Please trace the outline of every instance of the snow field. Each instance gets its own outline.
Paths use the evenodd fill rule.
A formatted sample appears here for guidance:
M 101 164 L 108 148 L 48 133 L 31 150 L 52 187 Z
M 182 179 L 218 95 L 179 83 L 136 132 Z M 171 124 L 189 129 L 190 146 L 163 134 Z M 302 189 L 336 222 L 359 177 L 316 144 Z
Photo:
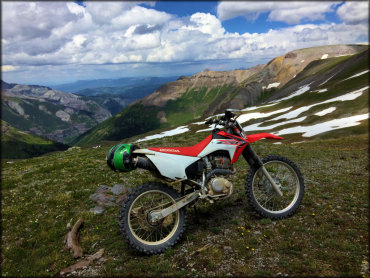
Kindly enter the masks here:
M 365 120 L 369 118 L 369 114 L 363 114 L 361 115 L 357 115 L 345 118 L 336 119 L 309 126 L 298 126 L 285 129 L 278 131 L 275 135 L 281 135 L 295 133 L 303 133 L 302 136 L 305 137 L 310 137 L 322 133 L 338 129 L 359 125 L 361 120 Z
M 289 112 L 264 122 L 268 122 L 285 119 L 287 120 L 267 126 L 260 126 L 263 122 L 253 124 L 243 127 L 248 131 L 270 130 L 280 126 L 292 123 L 296 123 L 304 121 L 307 117 L 305 116 L 297 118 L 300 114 L 310 109 L 315 106 L 338 101 L 348 101 L 353 100 L 361 96 L 366 89 L 370 88 L 367 86 L 349 93 L 320 102 L 298 108 L 290 111 L 293 107 L 292 106 L 278 110 L 266 113 L 258 112 L 254 112 L 243 114 L 237 119 L 241 124 L 253 119 L 259 119 L 269 117 L 273 115 L 288 111 Z M 310 137 L 325 132 L 337 129 L 354 126 L 360 124 L 361 121 L 369 118 L 368 114 L 363 114 L 340 119 L 336 119 L 308 126 L 298 126 L 284 129 L 276 132 L 275 134 L 279 135 L 295 133 L 303 133 L 302 137 Z M 282 101 L 302 94 L 310 90 L 309 83 L 299 88 L 297 91 L 290 95 L 277 101 L 273 101 L 265 105 L 249 107 L 242 110 L 243 111 L 251 111 L 275 105 Z M 186 126 L 181 126 L 174 129 L 145 137 L 136 141 L 139 142 L 166 137 L 188 132 L 189 128 Z M 319 116 L 324 116 L 336 110 L 336 107 L 330 107 L 313 114 Z M 210 131 L 214 129 L 214 125 L 210 125 L 210 127 L 195 132 L 201 132 Z M 351 78 L 364 74 L 369 71 L 367 70 L 350 77 Z M 204 121 L 192 123 L 192 124 L 199 125 L 204 124 Z M 218 114 L 207 118 L 205 120 L 217 116 L 221 116 L 224 114 Z M 317 91 L 319 93 L 328 91 L 326 89 L 322 89 Z M 222 128 L 219 124 L 216 128 Z
M 140 142 L 149 140 L 161 138 L 169 136 L 171 136 L 187 132 L 190 129 L 186 126 L 181 126 L 171 130 L 162 132 L 159 134 L 158 134 L 147 136 L 144 138 L 138 140 L 135 142 Z
M 366 71 L 363 71 L 354 75 L 352 75 L 352 76 L 345 79 L 343 81 L 357 77 L 367 73 L 368 72 L 370 71 L 368 70 L 364 70 Z
M 271 120 L 269 121 L 275 120 L 284 119 L 282 118 L 290 119 L 294 118 L 298 116 L 302 113 L 306 111 L 315 106 L 332 102 L 341 101 L 346 101 L 353 100 L 357 98 L 362 95 L 365 90 L 369 88 L 369 86 L 357 90 L 346 94 L 345 94 L 341 96 L 329 99 L 325 101 L 306 106 L 296 109 L 286 114 L 281 115 L 278 117 Z
M 328 58 L 328 54 L 324 54 L 321 58 L 323 61 L 323 59 L 327 59 Z
M 277 87 L 281 84 L 279 83 L 272 83 L 268 85 L 267 88 L 268 89 L 272 88 Z
M 332 107 L 328 108 L 314 114 L 315 115 L 319 116 L 323 116 L 327 114 L 331 113 L 336 110 L 336 107 Z

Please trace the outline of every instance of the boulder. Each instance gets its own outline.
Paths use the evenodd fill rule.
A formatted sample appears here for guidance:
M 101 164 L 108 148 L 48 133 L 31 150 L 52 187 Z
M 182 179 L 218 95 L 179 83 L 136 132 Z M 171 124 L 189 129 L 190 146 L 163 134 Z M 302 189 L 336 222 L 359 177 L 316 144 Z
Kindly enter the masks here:
M 130 191 L 129 188 L 128 188 L 122 184 L 115 184 L 110 190 L 114 195 L 118 195 L 125 194 Z

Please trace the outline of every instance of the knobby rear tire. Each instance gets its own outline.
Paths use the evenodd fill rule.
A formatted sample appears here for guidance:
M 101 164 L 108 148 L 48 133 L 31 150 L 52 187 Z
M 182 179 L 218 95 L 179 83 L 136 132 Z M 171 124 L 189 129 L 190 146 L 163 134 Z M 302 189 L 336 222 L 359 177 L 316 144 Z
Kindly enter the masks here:
M 142 185 L 133 190 L 125 199 L 120 210 L 119 217 L 119 224 L 122 235 L 129 245 L 138 251 L 147 254 L 154 254 L 161 253 L 173 246 L 179 241 L 185 230 L 186 226 L 186 211 L 185 207 L 171 214 L 158 223 L 145 223 L 148 214 L 142 211 L 145 204 L 141 206 L 135 207 L 140 200 L 152 196 L 162 196 L 161 198 L 167 198 L 168 202 L 173 203 L 182 196 L 177 191 L 165 184 L 156 182 Z M 162 235 L 162 229 L 165 231 L 173 223 L 173 227 L 169 229 L 168 235 L 161 239 L 157 240 L 157 234 Z M 149 234 L 149 240 L 143 239 Z M 151 240 L 153 238 L 152 231 L 154 231 L 155 239 Z M 145 206 L 145 211 L 150 210 Z M 138 228 L 133 228 L 136 223 Z M 140 233 L 136 231 L 134 231 L 139 229 Z
M 270 183 L 266 178 L 262 177 L 260 168 L 250 170 L 247 176 L 246 183 L 246 191 L 247 199 L 254 209 L 261 217 L 268 218 L 275 220 L 287 218 L 293 215 L 299 207 L 302 201 L 305 189 L 302 175 L 297 165 L 287 158 L 279 155 L 272 155 L 262 158 L 262 162 L 268 171 L 269 165 L 276 165 L 285 169 L 292 174 L 292 180 L 295 180 L 295 190 L 293 196 L 289 197 L 289 192 L 283 195 L 283 197 L 278 196 L 273 190 Z M 276 198 L 277 202 L 282 201 L 287 203 L 290 202 L 287 206 L 280 210 L 275 210 L 268 207 L 267 203 L 274 199 L 272 198 Z M 257 193 L 263 194 L 269 198 L 264 205 L 261 200 L 257 200 Z M 280 182 L 282 178 L 278 173 L 269 172 L 272 177 L 276 181 Z M 281 191 L 286 189 L 289 190 L 289 186 L 282 185 Z M 278 198 L 287 198 L 286 202 L 284 199 L 279 200 Z M 291 202 L 288 198 L 292 198 Z M 271 208 L 275 208 L 273 204 Z

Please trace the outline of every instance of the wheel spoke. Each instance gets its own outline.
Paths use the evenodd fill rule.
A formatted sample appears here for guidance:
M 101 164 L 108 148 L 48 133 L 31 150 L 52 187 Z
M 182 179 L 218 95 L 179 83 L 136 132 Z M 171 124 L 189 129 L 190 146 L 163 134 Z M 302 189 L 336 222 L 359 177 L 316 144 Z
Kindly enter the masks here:
M 149 213 L 155 210 L 159 210 L 172 204 L 175 203 L 175 199 L 165 192 L 158 190 L 154 190 L 145 192 L 138 196 L 136 200 L 132 203 L 129 214 L 129 225 L 131 232 L 136 239 L 146 244 L 159 244 L 172 236 L 176 230 L 179 223 L 179 211 L 177 211 L 164 218 L 153 223 L 150 223 Z
M 295 202 L 298 196 L 299 188 L 299 184 L 298 177 L 294 170 L 286 163 L 282 161 L 270 161 L 264 164 L 267 171 L 268 171 L 275 182 L 280 186 L 284 196 L 277 195 L 270 182 L 265 176 L 260 174 L 260 168 L 255 174 L 252 185 L 252 193 L 256 202 L 258 203 L 261 208 L 272 213 L 280 213 L 289 209 Z

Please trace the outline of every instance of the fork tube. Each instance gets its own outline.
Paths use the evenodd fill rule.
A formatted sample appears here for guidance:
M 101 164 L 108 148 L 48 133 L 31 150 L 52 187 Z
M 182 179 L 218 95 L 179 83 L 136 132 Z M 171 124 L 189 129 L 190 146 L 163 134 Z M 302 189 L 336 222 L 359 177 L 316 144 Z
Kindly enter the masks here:
M 259 169 L 261 166 L 261 169 L 263 173 L 270 182 L 272 186 L 276 193 L 277 193 L 281 196 L 283 195 L 280 189 L 276 183 L 266 169 L 263 164 L 263 163 L 252 148 L 250 144 L 248 144 L 242 153 L 244 157 L 252 169 Z
M 242 154 L 245 159 L 253 170 L 255 168 L 257 169 L 263 165 L 262 161 L 260 159 L 252 148 L 250 144 L 248 144 L 245 148 Z
M 277 193 L 281 196 L 283 196 L 283 195 L 279 187 L 273 179 L 270 174 L 269 174 L 264 166 L 261 167 L 262 171 L 267 178 L 270 182 L 272 185 L 272 186 L 276 193 Z

